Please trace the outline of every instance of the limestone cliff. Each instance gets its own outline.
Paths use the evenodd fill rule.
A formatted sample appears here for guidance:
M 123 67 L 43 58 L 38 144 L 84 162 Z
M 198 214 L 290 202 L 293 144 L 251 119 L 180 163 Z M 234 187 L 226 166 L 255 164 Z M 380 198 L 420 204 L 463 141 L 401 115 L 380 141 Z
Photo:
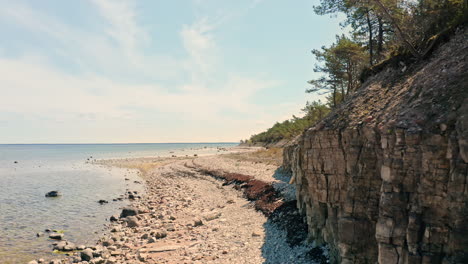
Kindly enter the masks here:
M 298 207 L 305 213 L 311 238 L 320 243 L 329 243 L 333 263 L 455 263 L 468 263 L 468 60 L 468 46 L 467 31 L 456 33 L 451 40 L 440 47 L 425 61 L 388 67 L 368 80 L 350 99 L 321 122 L 304 132 L 297 145 L 291 146 L 285 150 L 286 160 L 292 168 L 297 189 Z

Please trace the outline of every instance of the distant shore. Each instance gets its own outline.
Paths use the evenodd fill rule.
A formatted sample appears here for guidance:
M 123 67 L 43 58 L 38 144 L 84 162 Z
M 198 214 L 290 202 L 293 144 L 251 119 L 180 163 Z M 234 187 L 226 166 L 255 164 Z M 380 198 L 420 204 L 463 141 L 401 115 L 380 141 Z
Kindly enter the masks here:
M 199 155 L 153 158 L 133 158 L 96 161 L 96 165 L 138 169 L 142 178 L 146 183 L 146 193 L 140 198 L 132 194 L 132 190 L 128 190 L 127 198 L 132 197 L 130 207 L 123 209 L 121 214 L 110 217 L 108 229 L 99 239 L 98 245 L 88 245 L 85 250 L 76 252 L 71 256 L 63 260 L 63 263 L 86 261 L 93 263 L 277 263 L 284 262 L 309 263 L 312 258 L 324 258 L 321 251 L 314 256 L 309 253 L 314 252 L 311 245 L 305 243 L 305 225 L 295 209 L 295 196 L 294 187 L 288 184 L 290 175 L 282 171 L 279 167 L 281 157 L 279 151 L 267 151 L 260 148 L 234 147 L 223 149 L 216 155 Z M 288 217 L 296 221 L 298 226 L 292 229 L 281 225 L 281 217 Z

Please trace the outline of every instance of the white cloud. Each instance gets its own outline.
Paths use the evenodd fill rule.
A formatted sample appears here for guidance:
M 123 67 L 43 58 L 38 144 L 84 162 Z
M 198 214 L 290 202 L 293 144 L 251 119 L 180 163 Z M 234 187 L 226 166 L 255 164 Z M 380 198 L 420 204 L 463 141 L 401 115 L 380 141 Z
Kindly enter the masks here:
M 22 56 L 6 59 L 0 53 L 0 112 L 23 114 L 34 120 L 46 120 L 45 124 L 52 123 L 71 128 L 82 122 L 91 122 L 95 127 L 86 129 L 102 136 L 95 141 L 145 141 L 231 140 L 246 136 L 275 121 L 278 113 L 289 113 L 289 105 L 279 109 L 260 107 L 251 101 L 256 92 L 278 85 L 277 81 L 257 77 L 253 78 L 235 73 L 223 72 L 221 61 L 223 50 L 217 45 L 214 29 L 223 25 L 219 19 L 202 18 L 180 29 L 179 35 L 188 57 L 179 60 L 166 54 L 145 54 L 143 48 L 151 42 L 151 36 L 138 24 L 134 1 L 91 0 L 106 23 L 96 25 L 96 33 L 87 32 L 63 23 L 55 18 L 24 5 L 12 4 L 4 5 L 0 11 L 0 16 L 58 44 L 54 51 L 80 67 L 79 73 L 58 68 L 49 52 L 38 55 L 38 50 L 24 50 Z M 179 124 L 201 121 L 207 127 L 193 128 L 192 134 L 184 135 L 175 133 L 157 134 L 162 130 L 155 125 L 146 125 L 145 136 L 137 140 L 126 134 L 122 138 L 106 139 L 105 135 L 112 136 L 117 128 L 130 134 L 137 133 L 126 125 L 140 122 L 144 124 L 158 124 L 158 120 L 147 116 L 154 114 L 179 117 Z M 169 79 L 184 76 L 191 76 L 186 81 L 173 85 L 163 84 L 143 78 L 156 73 Z M 120 81 L 121 75 L 128 75 L 132 81 Z M 224 112 L 235 113 L 227 118 Z

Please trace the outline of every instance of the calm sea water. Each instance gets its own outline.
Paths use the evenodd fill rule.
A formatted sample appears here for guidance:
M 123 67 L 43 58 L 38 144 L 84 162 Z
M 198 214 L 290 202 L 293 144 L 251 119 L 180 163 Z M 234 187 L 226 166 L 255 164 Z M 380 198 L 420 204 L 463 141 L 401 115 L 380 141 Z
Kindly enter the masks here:
M 108 216 L 119 213 L 119 208 L 126 205 L 127 201 L 112 202 L 112 199 L 121 196 L 127 189 L 140 191 L 144 191 L 144 187 L 133 182 L 139 178 L 135 171 L 124 169 L 103 167 L 86 163 L 86 160 L 134 157 L 150 157 L 176 155 L 209 154 L 217 152 L 217 147 L 232 147 L 237 143 L 162 143 L 160 144 L 70 144 L 0 145 L 0 263 L 25 263 L 33 258 L 44 257 L 52 257 L 52 241 L 45 236 L 37 238 L 35 233 L 42 232 L 47 228 L 63 230 L 66 239 L 77 244 L 86 244 L 93 243 L 96 237 L 95 233 L 101 232 Z M 45 193 L 52 190 L 58 190 L 64 195 L 58 198 L 45 198 Z M 109 204 L 101 205 L 96 202 L 101 199 L 109 200 Z M 131 178 L 127 182 L 124 178 Z

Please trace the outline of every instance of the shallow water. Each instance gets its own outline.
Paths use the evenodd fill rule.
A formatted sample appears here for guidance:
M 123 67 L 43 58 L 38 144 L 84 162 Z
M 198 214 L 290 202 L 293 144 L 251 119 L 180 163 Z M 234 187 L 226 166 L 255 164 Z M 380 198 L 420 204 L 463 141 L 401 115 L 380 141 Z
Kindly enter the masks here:
M 87 160 L 130 157 L 167 156 L 173 153 L 179 155 L 192 153 L 205 154 L 217 152 L 216 147 L 228 147 L 236 144 L 109 144 L 103 145 L 94 144 L 90 145 L 0 145 L 0 263 L 24 263 L 34 258 L 52 256 L 52 240 L 48 239 L 46 234 L 42 237 L 36 237 L 36 233 L 43 232 L 46 228 L 63 230 L 66 239 L 76 244 L 86 244 L 93 243 L 96 237 L 95 232 L 101 232 L 108 216 L 119 213 L 119 209 L 128 201 L 111 201 L 125 193 L 126 189 L 144 191 L 144 185 L 134 183 L 134 180 L 139 180 L 137 173 L 128 169 L 110 168 L 89 164 Z M 63 195 L 57 198 L 46 198 L 45 193 L 52 190 L 59 190 Z M 101 199 L 108 200 L 108 204 L 101 205 L 96 202 Z

